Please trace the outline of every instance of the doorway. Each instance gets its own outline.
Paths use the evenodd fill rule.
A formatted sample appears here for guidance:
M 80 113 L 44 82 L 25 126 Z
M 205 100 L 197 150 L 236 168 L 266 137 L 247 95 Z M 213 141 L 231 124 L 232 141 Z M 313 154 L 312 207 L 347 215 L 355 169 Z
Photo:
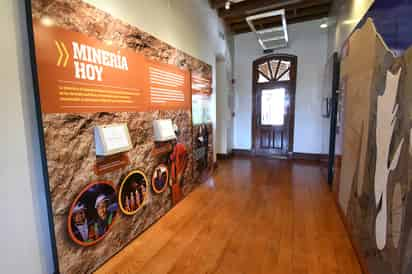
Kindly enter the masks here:
M 256 155 L 287 158 L 293 153 L 293 146 L 294 120 L 297 65 L 297 57 L 293 55 L 281 54 L 272 54 L 255 60 L 253 64 L 253 111 L 252 115 L 253 129 L 252 137 L 253 143 L 253 153 Z

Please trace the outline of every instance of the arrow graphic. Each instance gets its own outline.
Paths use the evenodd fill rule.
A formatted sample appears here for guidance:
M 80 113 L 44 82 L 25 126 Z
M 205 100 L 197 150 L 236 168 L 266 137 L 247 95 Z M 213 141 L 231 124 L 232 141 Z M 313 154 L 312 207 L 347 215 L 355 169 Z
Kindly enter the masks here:
M 59 53 L 59 55 L 56 66 L 61 66 L 66 67 L 68 62 L 68 60 L 70 56 L 68 51 L 64 43 L 63 42 L 59 42 L 55 40 L 55 44 Z M 63 59 L 64 57 L 64 61 L 62 64 Z
M 69 54 L 66 48 L 64 43 L 62 42 L 61 41 L 61 45 L 65 53 L 66 57 L 64 63 L 64 65 L 62 66 L 66 67 L 67 65 L 68 60 L 69 58 Z
M 59 53 L 59 57 L 56 65 L 59 66 L 60 66 L 62 58 L 63 58 L 63 53 L 60 47 L 58 42 L 56 41 L 55 40 L 55 44 L 57 48 Z

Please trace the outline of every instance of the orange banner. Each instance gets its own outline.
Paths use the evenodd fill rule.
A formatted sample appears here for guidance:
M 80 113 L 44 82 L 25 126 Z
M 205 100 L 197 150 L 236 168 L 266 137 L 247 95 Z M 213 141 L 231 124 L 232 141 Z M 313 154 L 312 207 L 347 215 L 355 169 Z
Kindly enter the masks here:
M 212 86 L 211 79 L 206 79 L 208 78 L 203 77 L 199 74 L 197 74 L 193 73 L 191 77 L 192 83 L 192 93 L 195 94 L 200 94 L 211 95 L 212 91 Z
M 172 65 L 163 64 L 158 62 L 148 62 L 149 79 L 150 101 L 151 109 L 154 110 L 154 109 L 177 108 L 180 106 L 185 106 L 185 108 L 191 108 L 190 79 L 190 72 L 182 70 Z
M 191 108 L 191 92 L 190 73 L 175 66 L 147 60 L 143 54 L 137 53 L 129 49 L 121 49 L 110 46 L 110 41 L 104 42 L 97 40 L 76 32 L 65 30 L 61 28 L 44 26 L 39 22 L 35 22 L 34 27 L 36 58 L 39 82 L 42 113 L 100 112 L 105 111 L 123 111 L 132 112 L 164 109 Z

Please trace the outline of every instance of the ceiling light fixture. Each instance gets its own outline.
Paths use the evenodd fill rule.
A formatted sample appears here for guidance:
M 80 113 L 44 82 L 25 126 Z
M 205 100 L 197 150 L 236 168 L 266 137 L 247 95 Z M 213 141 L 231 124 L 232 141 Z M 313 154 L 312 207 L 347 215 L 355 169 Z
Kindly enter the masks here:
M 329 26 L 329 22 L 328 18 L 323 18 L 321 22 L 320 27 L 322 29 L 327 29 Z
M 225 9 L 228 10 L 230 9 L 231 1 L 229 0 L 227 1 L 226 1 L 225 5 Z

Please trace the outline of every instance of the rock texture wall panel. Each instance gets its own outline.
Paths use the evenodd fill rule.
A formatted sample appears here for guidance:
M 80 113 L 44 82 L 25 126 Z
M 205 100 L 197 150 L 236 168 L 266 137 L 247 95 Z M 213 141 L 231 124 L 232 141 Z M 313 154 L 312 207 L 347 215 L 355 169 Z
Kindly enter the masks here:
M 412 274 L 412 201 L 411 176 L 412 172 L 411 157 L 412 79 L 412 49 L 407 50 L 403 55 L 396 57 L 388 48 L 376 29 L 372 20 L 368 19 L 348 40 L 342 61 L 342 80 L 344 84 L 344 145 L 341 176 L 339 191 L 339 200 L 347 219 L 354 241 L 366 263 L 369 273 L 380 274 Z
M 43 125 L 52 209 L 60 273 L 90 273 L 131 241 L 172 208 L 171 187 L 160 194 L 155 194 L 150 186 L 148 192 L 148 201 L 136 215 L 127 216 L 118 211 L 118 215 L 107 236 L 98 244 L 88 247 L 79 246 L 70 239 L 67 232 L 67 218 L 70 207 L 77 194 L 92 181 L 101 180 L 112 181 L 117 188 L 129 171 L 142 170 L 150 181 L 156 165 L 169 161 L 168 154 L 157 156 L 152 153 L 154 147 L 152 121 L 158 119 L 171 119 L 181 131 L 178 142 L 184 144 L 188 152 L 188 161 L 182 184 L 183 197 L 187 195 L 200 183 L 193 174 L 193 137 L 192 116 L 190 108 L 170 111 L 163 110 L 146 112 L 115 112 L 43 114 Z M 79 0 L 32 0 L 32 16 L 34 21 L 47 17 L 54 21 L 54 26 L 84 34 L 102 41 L 110 40 L 115 47 L 126 48 L 145 55 L 149 59 L 177 66 L 182 69 L 187 69 L 207 79 L 211 79 L 212 70 L 211 66 L 180 51 L 131 25 L 127 24 L 96 8 Z M 99 176 L 94 173 L 94 166 L 96 159 L 93 130 L 95 126 L 115 123 L 127 123 L 133 147 L 127 154 L 131 162 L 127 166 L 112 172 Z M 211 137 L 208 155 L 212 155 Z

